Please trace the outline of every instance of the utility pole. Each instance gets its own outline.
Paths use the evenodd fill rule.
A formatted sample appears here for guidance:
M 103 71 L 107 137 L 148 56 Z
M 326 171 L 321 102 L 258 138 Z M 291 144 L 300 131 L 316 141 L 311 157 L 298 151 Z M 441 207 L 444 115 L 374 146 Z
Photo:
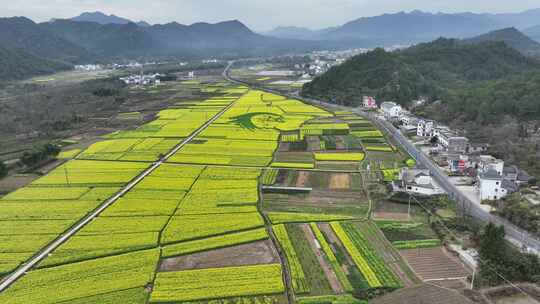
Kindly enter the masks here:
M 412 219 L 411 218 L 410 211 L 411 213 L 411 196 L 413 195 L 409 194 L 408 205 L 408 220 Z
M 65 163 L 64 166 L 64 171 L 66 182 L 69 188 L 70 184 L 70 183 L 68 175 L 67 167 L 68 163 Z

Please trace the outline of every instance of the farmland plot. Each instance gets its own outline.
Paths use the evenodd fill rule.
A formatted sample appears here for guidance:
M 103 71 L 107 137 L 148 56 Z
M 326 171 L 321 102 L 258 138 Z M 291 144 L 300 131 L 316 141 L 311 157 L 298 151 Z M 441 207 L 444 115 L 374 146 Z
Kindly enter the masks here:
M 159 250 L 150 250 L 129 254 L 77 263 L 51 268 L 32 271 L 0 295 L 0 302 L 13 304 L 42 303 L 56 303 L 75 300 L 125 290 L 137 288 L 138 299 L 144 297 L 144 289 L 139 289 L 152 281 L 154 271 L 159 255 Z
M 243 296 L 280 294 L 284 291 L 284 285 L 282 280 L 281 267 L 279 264 L 264 265 L 219 268 L 173 272 L 158 273 L 153 291 L 150 300 L 153 303 L 160 303 L 205 300 Z
M 157 119 L 136 129 L 112 133 L 77 156 L 77 160 L 71 162 L 24 190 L 8 195 L 5 200 L 6 212 L 0 215 L 0 219 L 10 223 L 9 228 L 0 229 L 0 242 L 9 244 L 0 253 L 0 269 L 11 269 L 72 224 L 73 218 L 79 218 L 115 192 L 142 170 L 156 160 L 218 112 L 241 96 L 232 107 L 194 139 L 56 250 L 37 267 L 15 284 L 9 293 L 0 295 L 0 303 L 170 303 L 193 302 L 202 304 L 253 303 L 277 304 L 285 302 L 284 269 L 291 274 L 293 289 L 300 303 L 362 303 L 346 293 L 360 294 L 369 288 L 398 287 L 400 283 L 370 244 L 371 240 L 349 224 L 340 224 L 345 220 L 365 218 L 370 206 L 359 174 L 339 171 L 350 163 L 359 164 L 370 152 L 364 153 L 360 141 L 379 134 L 370 130 L 362 130 L 365 123 L 350 113 L 341 113 L 339 119 L 324 110 L 276 95 L 240 87 L 185 82 L 183 85 L 222 95 L 202 101 L 190 101 L 160 112 Z M 261 184 L 313 188 L 311 193 L 259 193 Z M 271 236 L 280 243 L 289 269 L 283 268 Z M 307 137 L 318 137 L 319 150 L 306 151 Z M 312 169 L 337 170 L 331 173 L 277 169 L 286 167 Z M 44 233 L 42 237 L 16 234 L 23 228 L 35 233 Z M 65 280 L 70 290 L 57 294 L 53 294 Z M 321 228 L 324 222 L 332 222 L 335 234 Z M 28 223 L 48 219 L 47 229 Z M 287 151 L 276 152 L 280 141 L 287 143 Z M 46 209 L 48 203 L 55 211 L 39 213 L 38 209 Z M 338 152 L 330 153 L 334 140 Z M 368 132 L 356 137 L 349 132 Z M 274 236 L 267 232 L 273 223 Z M 29 209 L 21 215 L 19 208 Z M 35 292 L 27 287 L 37 285 Z M 21 204 L 36 206 L 30 209 Z
M 93 162 L 74 160 L 68 162 L 27 186 L 9 194 L 0 200 L 0 206 L 3 212 L 1 217 L 4 224 L 0 227 L 0 235 L 7 237 L 0 251 L 0 260 L 5 261 L 0 263 L 0 273 L 9 272 L 67 229 L 113 194 L 118 191 L 120 186 L 126 183 L 146 167 L 146 164 L 105 162 Z M 20 239 L 24 239 L 25 246 L 20 246 Z

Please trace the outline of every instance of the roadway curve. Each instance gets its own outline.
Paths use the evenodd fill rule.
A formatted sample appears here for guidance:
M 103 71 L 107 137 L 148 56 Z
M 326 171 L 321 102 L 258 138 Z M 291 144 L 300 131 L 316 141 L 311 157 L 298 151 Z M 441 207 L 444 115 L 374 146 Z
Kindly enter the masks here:
M 246 85 L 252 88 L 301 100 L 307 103 L 320 106 L 339 108 L 345 110 L 352 111 L 368 119 L 384 130 L 395 139 L 397 143 L 405 149 L 418 163 L 423 165 L 430 170 L 431 174 L 437 182 L 449 195 L 458 205 L 463 213 L 468 215 L 485 223 L 490 222 L 505 227 L 506 237 L 509 241 L 523 248 L 527 249 L 530 253 L 540 254 L 540 240 L 519 227 L 500 217 L 492 214 L 482 208 L 473 202 L 460 190 L 452 183 L 447 175 L 422 152 L 415 147 L 407 138 L 390 123 L 385 120 L 381 120 L 371 113 L 367 113 L 357 108 L 342 106 L 328 103 L 315 99 L 302 97 L 297 94 L 292 95 L 283 93 L 275 90 L 265 88 L 259 85 L 231 78 L 229 74 L 229 70 L 235 62 L 230 62 L 223 74 L 226 79 L 234 83 Z

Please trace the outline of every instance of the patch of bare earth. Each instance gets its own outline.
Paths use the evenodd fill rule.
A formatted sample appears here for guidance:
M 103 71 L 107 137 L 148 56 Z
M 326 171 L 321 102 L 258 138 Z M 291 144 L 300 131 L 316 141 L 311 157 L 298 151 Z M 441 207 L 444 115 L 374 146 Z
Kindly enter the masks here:
M 315 151 L 319 151 L 321 150 L 321 146 L 319 137 L 317 136 L 308 136 L 306 137 L 307 147 L 307 151 L 311 151 L 309 152 Z
M 350 189 L 351 185 L 351 175 L 346 173 L 340 173 L 338 174 L 332 174 L 330 177 L 330 181 L 329 188 L 332 190 L 343 190 Z
M 375 304 L 470 304 L 474 303 L 457 292 L 452 290 L 435 286 L 429 284 L 425 284 L 408 288 L 404 288 L 379 298 L 377 298 L 369 302 Z
M 377 212 L 377 211 L 373 213 L 373 217 L 376 219 L 387 220 L 408 221 L 410 216 L 406 213 L 388 212 Z
M 290 143 L 288 142 L 281 142 L 279 145 L 278 151 L 281 152 L 286 152 L 290 151 Z
M 22 174 L 20 175 L 15 175 L 9 176 L 3 179 L 0 179 L 0 193 L 7 193 L 13 191 L 17 189 L 25 186 L 29 184 L 40 176 L 36 174 Z
M 345 144 L 343 136 L 337 136 L 336 139 L 336 149 L 339 150 L 345 150 L 346 148 L 346 144 Z
M 344 292 L 343 288 L 340 283 L 339 280 L 334 272 L 328 264 L 325 258 L 325 256 L 321 249 L 319 244 L 315 238 L 315 236 L 312 231 L 308 224 L 303 224 L 302 229 L 310 245 L 313 252 L 314 252 L 321 267 L 324 272 L 327 279 L 332 289 L 336 293 L 342 293 Z
M 160 264 L 159 269 L 160 272 L 167 272 L 184 270 L 239 266 L 266 264 L 279 263 L 279 256 L 271 241 L 266 240 L 252 243 L 235 246 L 214 250 L 197 253 L 189 255 L 171 258 L 163 259 Z
M 449 280 L 464 279 L 470 274 L 464 265 L 448 254 L 443 247 L 437 247 L 435 248 L 412 249 L 404 250 L 400 250 L 400 253 L 418 276 L 424 281 Z
M 299 172 L 296 182 L 296 187 L 305 187 L 306 184 L 309 179 L 309 172 L 304 171 L 300 171 L 302 172 Z

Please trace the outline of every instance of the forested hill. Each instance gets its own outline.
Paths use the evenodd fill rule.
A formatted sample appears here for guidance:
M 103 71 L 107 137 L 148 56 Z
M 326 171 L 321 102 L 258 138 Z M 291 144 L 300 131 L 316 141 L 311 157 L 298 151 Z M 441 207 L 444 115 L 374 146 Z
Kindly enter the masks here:
M 393 100 L 405 104 L 421 96 L 426 96 L 432 99 L 438 99 L 447 94 L 449 89 L 455 89 L 468 87 L 475 83 L 506 78 L 510 76 L 530 71 L 540 70 L 540 62 L 525 56 L 502 42 L 484 42 L 477 44 L 465 44 L 458 40 L 441 38 L 433 42 L 421 44 L 411 48 L 400 51 L 390 52 L 380 49 L 356 56 L 345 63 L 333 68 L 310 83 L 305 85 L 302 91 L 302 95 L 327 99 L 339 104 L 352 105 L 358 105 L 363 95 L 375 95 L 378 99 Z
M 521 52 L 527 54 L 535 55 L 540 53 L 540 44 L 529 37 L 520 31 L 515 28 L 511 27 L 490 32 L 482 35 L 467 39 L 463 40 L 463 42 L 469 44 L 473 44 L 488 41 L 500 41 L 505 42 L 508 46 L 512 47 Z
M 0 46 L 0 80 L 24 79 L 30 76 L 47 74 L 62 70 L 67 70 L 72 67 L 68 64 L 38 57 L 23 50 L 4 46 Z

